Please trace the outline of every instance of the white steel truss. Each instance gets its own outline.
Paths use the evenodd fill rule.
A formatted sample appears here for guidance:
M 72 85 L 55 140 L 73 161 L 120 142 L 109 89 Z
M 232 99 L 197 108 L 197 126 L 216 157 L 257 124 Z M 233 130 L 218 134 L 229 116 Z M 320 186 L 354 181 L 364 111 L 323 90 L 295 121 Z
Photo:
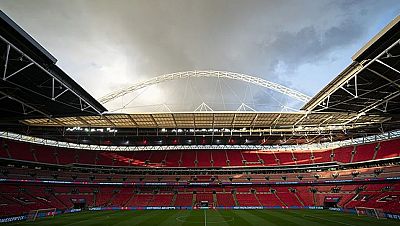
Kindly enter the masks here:
M 15 76 L 22 71 L 29 67 L 36 67 L 42 71 L 50 77 L 52 81 L 52 87 L 51 85 L 52 92 L 50 96 L 47 96 L 43 94 L 35 93 L 53 101 L 58 101 L 57 99 L 66 92 L 70 92 L 78 98 L 80 102 L 80 110 L 84 111 L 90 108 L 96 113 L 100 115 L 102 113 L 94 106 L 86 100 L 84 99 L 72 88 L 55 75 L 49 70 L 44 67 L 12 43 L 2 36 L 0 34 L 0 41 L 2 41 L 6 44 L 5 59 L 4 66 L 3 64 L 4 69 L 2 73 L 1 80 L 8 81 L 11 77 Z M 29 63 L 24 66 L 13 73 L 9 74 L 7 70 L 10 59 L 9 58 L 10 52 L 11 50 L 15 51 L 19 53 L 23 59 L 27 60 Z M 45 117 L 50 118 L 51 116 L 42 112 L 37 109 L 32 107 L 27 103 L 20 103 L 44 115 Z M 79 109 L 76 107 L 69 103 L 63 102 L 62 103 L 74 108 Z M 64 91 L 58 93 L 54 90 L 60 89 L 60 85 Z
M 339 83 L 331 90 L 325 95 L 321 96 L 318 100 L 314 101 L 307 109 L 307 110 L 316 112 L 325 110 L 330 108 L 333 109 L 342 102 L 331 103 L 331 95 L 335 93 L 339 89 L 343 90 L 350 95 L 349 100 L 353 99 L 362 98 L 362 95 L 359 94 L 358 86 L 358 82 L 357 76 L 365 70 L 367 70 L 380 77 L 386 80 L 391 84 L 395 86 L 400 89 L 400 85 L 394 81 L 389 79 L 383 75 L 368 67 L 375 62 L 379 63 L 384 66 L 399 74 L 400 74 L 400 71 L 385 63 L 380 60 L 385 56 L 388 55 L 390 50 L 399 45 L 400 45 L 400 39 L 398 39 L 374 58 L 368 61 L 365 65 L 361 63 L 354 69 Z M 373 103 L 358 111 L 359 115 L 363 115 L 372 110 L 377 108 L 383 104 L 387 104 L 387 102 L 394 98 L 398 97 L 400 94 L 400 90 L 390 93 L 383 98 L 377 100 L 375 99 L 370 99 Z M 348 91 L 345 87 L 354 77 L 354 81 L 355 93 Z M 322 108 L 316 110 L 317 105 Z M 386 111 L 386 109 L 383 110 Z
M 170 150 L 267 150 L 265 151 L 274 150 L 285 150 L 289 151 L 298 150 L 317 150 L 332 149 L 352 145 L 369 143 L 397 138 L 400 138 L 400 130 L 380 134 L 378 135 L 368 136 L 352 139 L 340 141 L 321 143 L 294 145 L 253 145 L 249 144 L 245 145 L 177 145 L 155 146 L 115 146 L 97 145 L 81 144 L 58 141 L 40 138 L 13 133 L 12 132 L 0 131 L 0 137 L 8 139 L 37 144 L 57 147 L 87 150 L 110 151 L 144 151 L 157 150 L 161 151 Z
M 122 89 L 111 93 L 101 97 L 98 101 L 103 104 L 107 103 L 115 99 L 149 86 L 170 80 L 190 78 L 192 77 L 196 78 L 201 77 L 222 78 L 227 79 L 237 80 L 249 83 L 270 89 L 279 92 L 302 102 L 307 102 L 312 98 L 298 91 L 284 86 L 261 78 L 249 75 L 231 72 L 222 71 L 206 70 L 196 70 L 194 71 L 178 72 L 174 73 L 166 74 L 141 82 L 135 84 L 127 88 Z

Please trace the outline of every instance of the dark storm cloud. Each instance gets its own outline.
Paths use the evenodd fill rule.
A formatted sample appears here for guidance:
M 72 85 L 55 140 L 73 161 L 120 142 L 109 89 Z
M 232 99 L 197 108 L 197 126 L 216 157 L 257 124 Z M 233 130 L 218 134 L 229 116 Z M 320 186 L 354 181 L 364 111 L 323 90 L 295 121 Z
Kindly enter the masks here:
M 159 0 L 139 1 L 71 0 L 67 1 L 21 0 L 0 0 L 0 7 L 59 59 L 59 65 L 96 97 L 100 97 L 107 93 L 130 84 L 162 74 L 180 71 L 210 69 L 231 71 L 256 75 L 302 91 L 312 96 L 349 63 L 351 55 L 377 32 L 376 28 L 390 21 L 400 10 L 395 1 L 350 1 L 250 1 L 228 0 Z M 171 100 L 179 98 L 183 95 L 174 91 L 185 88 L 185 81 L 163 87 Z M 274 100 L 266 100 L 264 92 L 254 93 L 256 103 L 268 104 Z M 198 90 L 209 90 L 210 85 L 206 83 L 198 83 Z M 234 96 L 225 88 L 225 102 Z M 303 68 L 326 68 L 313 73 Z M 236 89 L 239 94 L 245 89 Z
M 303 28 L 298 33 L 282 32 L 277 34 L 276 41 L 264 48 L 273 50 L 272 55 L 274 55 L 276 61 L 282 61 L 292 69 L 295 70 L 300 65 L 304 63 L 308 63 L 317 61 L 322 58 L 334 48 L 344 47 L 351 43 L 362 35 L 364 31 L 362 26 L 353 22 L 347 21 L 336 27 L 333 27 L 321 34 L 312 26 Z M 275 64 L 274 64 L 269 67 L 273 68 Z

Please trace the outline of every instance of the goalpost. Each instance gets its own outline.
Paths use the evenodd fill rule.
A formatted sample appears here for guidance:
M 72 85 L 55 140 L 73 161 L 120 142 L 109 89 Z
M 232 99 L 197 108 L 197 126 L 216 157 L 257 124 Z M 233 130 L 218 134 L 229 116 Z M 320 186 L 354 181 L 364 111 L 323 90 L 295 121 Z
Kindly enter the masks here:
M 374 217 L 378 219 L 385 218 L 385 215 L 382 209 L 371 208 L 363 207 L 355 207 L 355 209 L 357 213 L 358 216 L 364 215 Z
M 27 221 L 34 221 L 38 218 L 49 217 L 53 218 L 56 214 L 56 208 L 51 208 L 47 209 L 44 209 L 32 210 L 28 213 L 27 217 Z

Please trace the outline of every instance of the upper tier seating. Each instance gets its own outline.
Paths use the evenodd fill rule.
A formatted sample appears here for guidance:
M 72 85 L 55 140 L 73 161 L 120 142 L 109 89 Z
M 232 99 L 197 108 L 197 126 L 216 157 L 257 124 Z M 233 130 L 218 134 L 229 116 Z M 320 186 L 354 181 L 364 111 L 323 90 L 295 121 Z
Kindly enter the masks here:
M 103 151 L 78 150 L 45 146 L 34 144 L 23 143 L 15 141 L 1 139 L 2 145 L 0 149 L 0 157 L 28 161 L 65 165 L 74 163 L 96 165 L 124 166 L 173 167 L 214 167 L 237 166 L 269 166 L 309 164 L 335 161 L 345 163 L 366 161 L 378 159 L 400 157 L 400 140 L 382 141 L 384 142 L 344 147 L 331 150 L 324 150 L 300 151 L 296 150 L 276 151 L 248 150 L 204 150 L 164 151 L 117 152 Z

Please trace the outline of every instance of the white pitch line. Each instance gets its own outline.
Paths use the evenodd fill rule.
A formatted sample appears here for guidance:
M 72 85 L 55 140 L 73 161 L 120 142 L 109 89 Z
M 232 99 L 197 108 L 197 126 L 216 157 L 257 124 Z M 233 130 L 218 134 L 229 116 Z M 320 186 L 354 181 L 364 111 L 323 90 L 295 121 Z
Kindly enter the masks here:
M 204 210 L 204 219 L 205 217 L 204 225 L 207 226 L 207 221 L 206 210 Z

